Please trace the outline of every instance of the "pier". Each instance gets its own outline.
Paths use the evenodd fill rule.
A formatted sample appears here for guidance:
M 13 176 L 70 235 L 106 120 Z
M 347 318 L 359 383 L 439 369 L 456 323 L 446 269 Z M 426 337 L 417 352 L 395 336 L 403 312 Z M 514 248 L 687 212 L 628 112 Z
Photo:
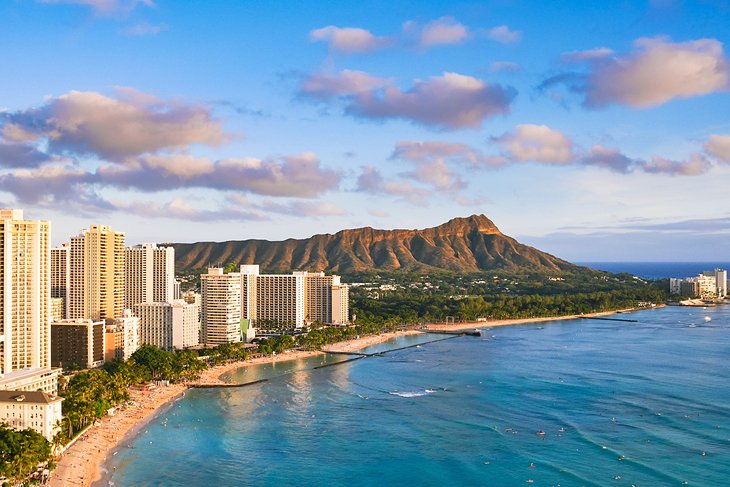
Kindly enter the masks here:
M 204 389 L 207 388 L 236 388 L 245 387 L 261 383 L 268 382 L 269 379 L 261 379 L 259 380 L 253 381 L 245 383 L 223 383 L 225 382 L 210 384 L 192 384 L 191 387 Z
M 581 319 L 599 320 L 608 321 L 629 322 L 634 323 L 638 323 L 638 320 L 630 319 L 617 318 L 597 317 L 584 316 L 580 316 Z

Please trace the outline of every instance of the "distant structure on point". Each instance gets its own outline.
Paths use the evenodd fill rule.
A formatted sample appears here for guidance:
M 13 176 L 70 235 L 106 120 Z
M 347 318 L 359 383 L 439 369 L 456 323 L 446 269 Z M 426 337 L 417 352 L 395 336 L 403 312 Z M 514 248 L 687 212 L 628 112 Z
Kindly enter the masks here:
M 685 278 L 670 278 L 670 294 L 710 300 L 726 297 L 728 288 L 727 271 L 723 269 L 716 269 L 713 271 L 709 271 L 699 274 L 695 277 Z

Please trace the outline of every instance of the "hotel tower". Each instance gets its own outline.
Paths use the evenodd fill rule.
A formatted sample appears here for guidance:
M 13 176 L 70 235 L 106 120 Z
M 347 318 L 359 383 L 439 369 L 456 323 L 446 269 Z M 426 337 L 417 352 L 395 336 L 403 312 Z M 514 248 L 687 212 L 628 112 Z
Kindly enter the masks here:
M 55 393 L 57 388 L 57 375 L 50 369 L 51 349 L 50 315 L 51 311 L 50 254 L 50 222 L 40 220 L 24 220 L 23 210 L 0 210 L 0 390 L 16 390 L 33 391 L 41 389 L 45 392 Z

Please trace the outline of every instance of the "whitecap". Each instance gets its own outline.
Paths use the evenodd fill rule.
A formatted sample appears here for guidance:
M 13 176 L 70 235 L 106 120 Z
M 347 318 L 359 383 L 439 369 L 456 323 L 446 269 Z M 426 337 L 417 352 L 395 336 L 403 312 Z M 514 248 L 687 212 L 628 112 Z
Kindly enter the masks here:
M 406 398 L 410 398 L 424 396 L 435 391 L 430 389 L 426 389 L 423 391 L 397 391 L 389 392 L 390 395 L 393 395 Z

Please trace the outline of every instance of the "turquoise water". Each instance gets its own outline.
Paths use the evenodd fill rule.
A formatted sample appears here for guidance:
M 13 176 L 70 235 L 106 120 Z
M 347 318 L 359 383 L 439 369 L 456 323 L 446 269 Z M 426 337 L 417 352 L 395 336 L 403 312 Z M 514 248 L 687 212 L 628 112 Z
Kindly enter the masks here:
M 121 448 L 107 466 L 114 473 L 109 480 L 117 486 L 160 485 L 439 485 L 461 485 L 534 486 L 599 486 L 730 485 L 730 360 L 730 306 L 711 308 L 667 308 L 622 315 L 640 323 L 588 320 L 563 321 L 486 330 L 481 338 L 460 337 L 312 371 L 322 360 L 303 361 L 284 367 L 262 366 L 254 373 L 271 378 L 268 382 L 238 389 L 193 390 L 153 422 L 132 443 L 133 448 Z M 414 343 L 408 336 L 389 345 L 393 347 Z

